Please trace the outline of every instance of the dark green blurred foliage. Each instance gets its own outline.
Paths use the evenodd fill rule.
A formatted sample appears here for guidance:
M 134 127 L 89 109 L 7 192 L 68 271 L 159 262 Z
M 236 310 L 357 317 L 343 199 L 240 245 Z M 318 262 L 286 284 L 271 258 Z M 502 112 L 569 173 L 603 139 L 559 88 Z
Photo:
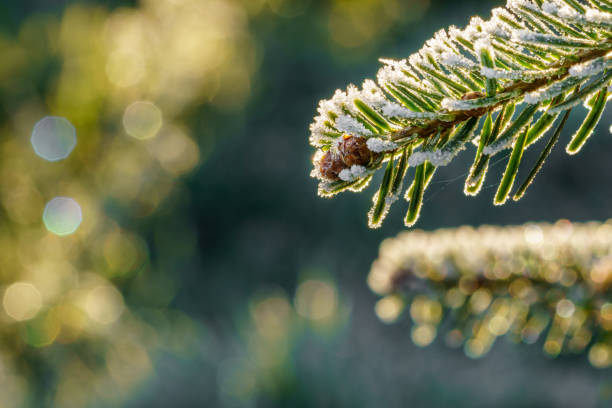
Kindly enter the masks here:
M 142 380 L 134 371 L 126 370 L 125 389 L 118 404 L 131 407 L 202 406 L 358 406 L 605 406 L 612 393 L 606 371 L 594 371 L 584 359 L 563 358 L 551 361 L 541 357 L 538 347 L 518 350 L 500 340 L 486 358 L 475 362 L 436 343 L 424 350 L 411 346 L 408 326 L 384 326 L 373 313 L 376 298 L 366 286 L 366 276 L 383 238 L 398 233 L 402 214 L 378 231 L 369 231 L 362 213 L 370 198 L 353 195 L 335 201 L 316 198 L 316 181 L 308 176 L 311 151 L 308 145 L 308 128 L 317 101 L 337 88 L 375 74 L 379 56 L 402 58 L 413 52 L 438 29 L 453 24 L 464 26 L 472 14 L 484 15 L 502 2 L 486 1 L 253 1 L 231 2 L 243 12 L 243 34 L 236 38 L 253 53 L 245 57 L 251 68 L 244 77 L 225 66 L 227 97 L 219 100 L 202 95 L 177 104 L 154 99 L 165 115 L 198 145 L 199 163 L 185 169 L 152 153 L 153 159 L 134 176 L 141 186 L 137 195 L 130 194 L 129 164 L 111 158 L 126 153 L 142 158 L 142 152 L 165 152 L 153 143 L 149 151 L 127 135 L 122 126 L 123 109 L 133 100 L 153 99 L 152 94 L 112 91 L 103 71 L 98 82 L 103 96 L 93 115 L 52 111 L 58 76 L 64 66 L 43 32 L 33 35 L 35 62 L 0 78 L 0 142 L 18 146 L 20 168 L 43 167 L 36 186 L 42 202 L 27 217 L 29 228 L 44 228 L 40 219 L 43 204 L 54 196 L 88 190 L 93 204 L 84 202 L 84 223 L 76 235 L 84 257 L 75 268 L 78 277 L 87 272 L 81 266 L 106 265 L 94 271 L 119 290 L 129 311 L 128 327 L 146 327 L 137 334 L 142 349 L 112 346 L 112 340 L 120 340 L 118 327 L 107 337 L 36 347 L 27 344 L 27 330 L 39 317 L 17 325 L 4 315 L 1 323 L 10 333 L 4 336 L 20 370 L 10 371 L 34 390 L 26 406 L 53 406 L 65 355 L 78 356 L 78 367 L 64 366 L 74 389 L 82 389 L 82 373 L 112 367 L 144 367 Z M 491 188 L 485 185 L 479 199 L 464 198 L 462 173 L 469 165 L 469 158 L 460 155 L 455 163 L 441 170 L 426 197 L 428 210 L 419 223 L 422 228 L 487 223 L 512 223 L 563 218 L 578 220 L 608 218 L 611 193 L 606 187 L 612 164 L 607 159 L 611 144 L 607 137 L 595 137 L 574 160 L 565 160 L 563 152 L 555 150 L 547 162 L 548 168 L 520 203 L 494 209 L 490 204 Z M 57 24 L 73 7 L 98 7 L 105 16 L 124 7 L 141 7 L 138 2 L 8 2 L 0 5 L 1 36 L 15 42 L 25 26 L 47 15 Z M 76 125 L 80 143 L 63 167 L 44 167 L 27 144 L 33 122 L 53 112 L 67 117 Z M 97 208 L 97 224 L 130 239 L 136 248 L 143 248 L 140 267 L 127 274 L 113 274 L 100 243 L 86 233 L 87 208 Z M 14 127 L 16 108 L 32 99 L 38 103 L 27 128 Z M 4 206 L 0 218 L 17 235 L 20 228 Z M 2 284 L 8 286 L 23 275 L 19 270 L 3 271 Z M 244 85 L 247 77 L 250 89 L 244 98 L 231 94 L 232 84 Z M 114 404 L 92 392 L 89 407 Z M 503 165 L 492 163 L 491 177 L 499 178 Z M 190 61 L 167 61 L 179 71 Z M 70 179 L 73 189 L 59 187 L 63 179 Z M 74 238 L 54 240 L 60 248 Z M 90 89 L 78 88 L 76 96 L 89 94 Z M 95 157 L 110 157 L 102 167 Z M 2 181 L 2 192 L 14 188 Z M 230 3 L 210 0 L 203 5 Z M 119 252 L 110 259 L 125 259 Z M 538 159 L 526 153 L 525 161 Z
M 554 358 L 561 354 L 586 355 L 593 366 L 602 369 L 612 366 L 612 353 L 609 345 L 612 311 L 608 293 L 611 279 L 610 254 L 612 231 L 609 223 L 574 223 L 562 220 L 552 225 L 544 223 L 502 227 L 482 226 L 478 228 L 464 227 L 426 232 L 419 230 L 405 232 L 382 242 L 379 256 L 372 266 L 368 282 L 373 291 L 384 296 L 376 305 L 376 312 L 380 319 L 388 323 L 410 316 L 412 321 L 411 336 L 415 344 L 425 347 L 444 334 L 444 342 L 451 347 L 462 347 L 468 357 L 475 359 L 485 357 L 500 336 L 505 336 L 514 343 L 533 344 L 541 340 L 544 352 Z

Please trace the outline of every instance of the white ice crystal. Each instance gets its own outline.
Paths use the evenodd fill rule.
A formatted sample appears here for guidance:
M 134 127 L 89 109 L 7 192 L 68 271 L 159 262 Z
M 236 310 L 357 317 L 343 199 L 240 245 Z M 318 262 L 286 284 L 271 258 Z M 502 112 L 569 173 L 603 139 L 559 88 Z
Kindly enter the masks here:
M 442 53 L 439 57 L 438 61 L 444 65 L 452 66 L 460 68 L 464 68 L 472 70 L 478 67 L 477 63 L 463 56 L 463 55 L 447 51 L 447 52 Z
M 505 39 L 510 39 L 511 35 L 509 31 L 505 30 L 504 23 L 494 16 L 491 21 L 485 22 L 482 27 L 483 32 L 491 36 L 498 37 Z
M 554 68 L 542 70 L 509 70 L 481 67 L 480 69 L 482 76 L 489 78 L 513 80 L 523 80 L 528 81 L 539 78 L 546 78 L 559 72 L 559 69 Z
M 542 5 L 542 11 L 549 14 L 557 14 L 557 13 L 559 9 L 559 5 L 553 2 L 544 2 Z
M 409 159 L 409 166 L 415 167 L 427 161 L 436 167 L 446 166 L 454 157 L 461 149 L 459 149 L 456 151 L 437 150 L 431 151 L 422 151 L 414 152 Z
M 569 73 L 572 76 L 581 78 L 584 77 L 589 77 L 601 73 L 612 65 L 612 52 L 607 54 L 603 57 L 598 58 L 585 62 L 581 64 L 577 64 L 570 68 Z
M 373 152 L 379 153 L 387 151 L 391 151 L 397 149 L 398 145 L 391 141 L 384 140 L 380 138 L 369 138 L 366 143 L 369 150 Z
M 367 169 L 365 167 L 358 165 L 354 165 L 350 168 L 344 169 L 339 173 L 338 177 L 342 180 L 348 182 L 355 180 L 363 176 L 367 173 Z
M 471 110 L 475 109 L 474 102 L 473 100 L 465 100 L 449 98 L 442 99 L 441 105 L 443 108 L 451 112 L 458 111 Z M 486 104 L 481 105 L 486 107 Z
M 538 11 L 538 6 L 534 3 L 528 0 L 509 0 L 508 2 L 508 6 L 512 8 L 518 8 L 523 7 L 532 10 Z
M 373 134 L 363 124 L 354 118 L 350 116 L 346 115 L 342 115 L 337 118 L 335 122 L 335 127 L 340 131 L 352 135 L 367 136 Z
M 538 40 L 542 34 L 531 31 L 529 30 L 524 29 L 520 30 L 517 30 L 512 32 L 512 39 L 515 41 L 533 42 Z
M 592 9 L 587 9 L 585 13 L 585 20 L 593 23 L 608 24 L 612 24 L 612 13 L 606 13 L 598 10 Z
M 341 180 L 348 182 L 353 180 L 353 178 L 352 173 L 350 169 L 343 169 L 338 175 Z

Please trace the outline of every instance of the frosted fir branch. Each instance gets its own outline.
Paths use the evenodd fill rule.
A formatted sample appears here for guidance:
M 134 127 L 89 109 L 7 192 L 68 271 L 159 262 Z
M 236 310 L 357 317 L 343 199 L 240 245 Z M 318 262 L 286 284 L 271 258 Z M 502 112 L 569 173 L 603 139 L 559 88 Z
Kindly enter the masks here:
M 573 224 L 568 221 L 560 221 L 554 224 L 531 224 L 509 227 L 482 226 L 478 228 L 464 227 L 427 232 L 418 230 L 403 233 L 382 243 L 378 259 L 373 263 L 368 278 L 369 288 L 382 297 L 376 306 L 376 314 L 387 324 L 403 319 L 412 321 L 412 339 L 418 346 L 426 346 L 440 335 L 451 347 L 461 347 L 470 358 L 481 358 L 489 352 L 498 338 L 504 336 L 516 343 L 532 344 L 541 339 L 545 353 L 553 357 L 566 353 L 585 353 L 593 366 L 603 368 L 612 367 L 612 304 L 608 295 L 612 278 L 612 222 L 600 223 Z
M 555 0 L 551 1 L 509 0 L 506 7 L 493 9 L 490 20 L 473 17 L 464 29 L 453 27 L 438 31 L 419 51 L 404 59 L 397 60 L 381 59 L 383 65 L 376 75 L 376 81 L 366 80 L 360 88 L 349 84 L 346 90 L 337 90 L 332 98 L 321 102 L 311 128 L 310 143 L 327 154 L 315 155 L 313 176 L 319 180 L 325 196 L 347 189 L 361 189 L 372 174 L 386 162 L 387 181 L 398 187 L 407 173 L 406 166 L 419 167 L 427 162 L 432 166 L 446 165 L 465 144 L 474 141 L 477 151 L 466 191 L 477 192 L 487 170 L 490 158 L 503 149 L 513 147 L 512 162 L 507 165 L 506 172 L 517 172 L 523 151 L 552 126 L 556 114 L 584 102 L 601 89 L 609 87 L 610 52 L 612 48 L 611 13 L 596 0 Z M 489 136 L 474 135 L 454 145 L 450 153 L 445 138 L 472 119 L 487 117 Z M 532 131 L 525 145 L 516 144 L 519 137 L 530 124 L 537 109 L 546 110 L 546 116 L 536 122 L 538 135 L 534 140 Z M 512 187 L 514 174 L 504 174 L 500 187 L 506 195 Z M 379 204 L 375 212 L 376 226 L 383 220 L 387 210 Z M 415 205 L 407 223 L 411 225 L 421 205 Z M 569 96 L 577 86 L 585 86 L 577 96 Z M 353 165 L 363 166 L 367 172 L 353 172 Z M 421 168 L 419 184 L 424 191 L 425 185 Z M 590 121 L 599 120 L 601 115 L 587 115 Z M 413 191 L 416 198 L 422 198 L 423 191 Z M 594 123 L 586 123 L 583 128 L 592 130 Z M 512 115 L 516 107 L 520 114 Z

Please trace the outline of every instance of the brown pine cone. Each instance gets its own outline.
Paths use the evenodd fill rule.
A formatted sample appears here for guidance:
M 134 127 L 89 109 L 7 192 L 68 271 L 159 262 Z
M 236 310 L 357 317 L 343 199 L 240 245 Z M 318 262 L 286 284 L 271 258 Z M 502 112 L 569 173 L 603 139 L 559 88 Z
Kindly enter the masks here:
M 341 158 L 345 165 L 349 167 L 356 165 L 360 165 L 365 166 L 371 161 L 373 153 L 367 147 L 366 139 L 362 137 L 358 137 L 347 135 L 345 135 L 338 145 L 338 149 Z
M 322 176 L 323 177 L 330 180 L 337 180 L 340 178 L 338 176 L 341 171 L 346 168 L 346 167 L 342 160 L 339 156 L 332 153 L 328 151 L 323 155 L 318 163 L 319 171 Z

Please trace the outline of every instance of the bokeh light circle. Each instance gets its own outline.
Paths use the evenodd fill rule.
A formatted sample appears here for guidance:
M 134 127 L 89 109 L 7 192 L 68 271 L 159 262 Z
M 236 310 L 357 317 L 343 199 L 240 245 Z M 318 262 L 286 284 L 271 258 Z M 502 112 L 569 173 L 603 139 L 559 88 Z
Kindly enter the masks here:
M 387 323 L 392 323 L 396 321 L 402 312 L 404 308 L 404 301 L 398 296 L 393 295 L 389 295 L 381 299 L 376 303 L 375 308 L 375 312 L 377 316 L 382 322 Z
M 90 318 L 96 322 L 103 324 L 110 324 L 116 321 L 120 316 L 124 309 L 124 304 L 122 295 L 118 290 L 111 286 L 105 285 L 101 285 L 90 291 L 87 297 L 85 308 Z
M 54 116 L 47 116 L 36 123 L 33 129 L 30 141 L 36 154 L 46 160 L 54 162 L 67 158 L 76 146 L 77 140 L 75 127 L 66 118 Z
M 338 304 L 336 289 L 331 285 L 325 282 L 309 280 L 300 284 L 297 290 L 295 302 L 297 312 L 303 317 L 314 320 L 318 320 L 326 318 L 332 315 L 336 310 Z
M 124 112 L 123 121 L 124 128 L 129 135 L 137 139 L 142 140 L 154 138 L 161 128 L 162 124 L 162 112 L 156 105 L 148 101 L 137 101 L 128 106 Z
M 106 67 L 106 72 L 107 76 L 112 83 L 119 87 L 127 87 L 135 85 L 142 79 L 145 71 L 145 64 L 142 56 L 138 53 L 132 52 L 125 50 L 117 50 L 108 56 Z
M 30 283 L 24 282 L 16 282 L 9 286 L 6 290 L 3 297 L 3 306 L 6 313 L 15 320 L 20 321 L 29 320 L 36 316 L 42 306 L 42 296 L 36 287 Z
M 71 198 L 67 197 L 55 197 L 46 204 L 43 214 L 43 221 L 47 230 L 57 235 L 62 236 L 69 235 L 75 232 L 78 228 L 82 221 L 82 213 L 81 208 L 77 202 Z

